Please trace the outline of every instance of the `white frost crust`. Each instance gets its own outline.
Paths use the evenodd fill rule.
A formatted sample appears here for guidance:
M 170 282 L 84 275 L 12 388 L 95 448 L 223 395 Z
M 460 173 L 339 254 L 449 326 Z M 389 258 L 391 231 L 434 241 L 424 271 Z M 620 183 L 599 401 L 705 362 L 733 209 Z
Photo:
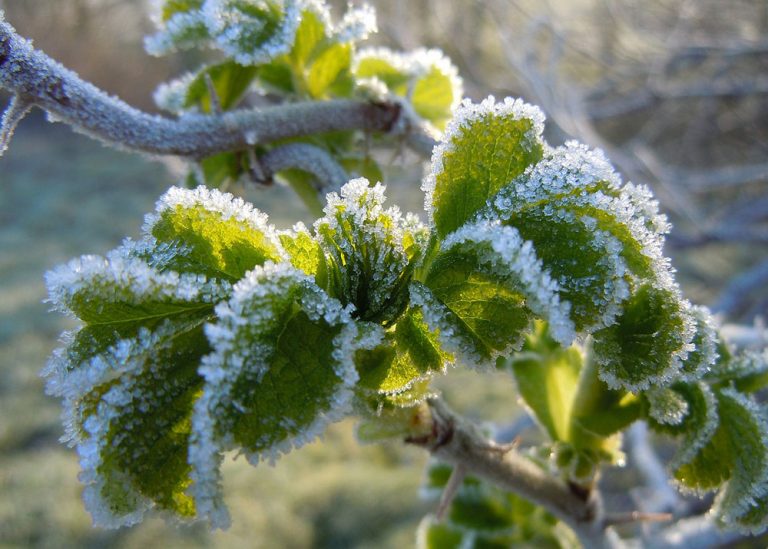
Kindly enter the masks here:
M 240 0 L 236 2 L 229 0 L 205 0 L 201 11 L 208 29 L 220 49 L 241 65 L 256 65 L 268 63 L 279 56 L 289 52 L 293 44 L 300 21 L 302 4 L 299 0 Z M 261 44 L 254 44 L 252 48 L 244 49 L 243 44 L 248 35 L 263 28 L 264 22 L 260 19 L 243 12 L 237 8 L 237 3 L 246 3 L 258 7 L 278 6 L 282 14 L 278 27 L 273 35 Z
M 83 291 L 97 299 L 111 303 L 124 303 L 130 305 L 136 305 L 152 301 L 194 303 L 214 303 L 227 296 L 229 285 L 208 278 L 203 275 L 186 273 L 180 274 L 172 271 L 160 273 L 143 260 L 128 255 L 126 248 L 120 248 L 108 253 L 106 257 L 87 255 L 74 259 L 47 272 L 45 276 L 49 297 L 54 309 L 70 316 L 75 316 L 71 308 L 75 296 Z
M 197 78 L 197 73 L 188 72 L 180 77 L 165 83 L 161 83 L 156 89 L 153 94 L 153 98 L 156 105 L 161 109 L 178 115 L 184 113 L 193 112 L 197 111 L 196 107 L 190 108 L 185 105 L 190 85 Z
M 526 103 L 519 99 L 506 98 L 501 102 L 497 102 L 493 96 L 489 96 L 478 104 L 474 104 L 468 98 L 461 101 L 446 129 L 440 142 L 434 147 L 431 162 L 421 187 L 425 194 L 425 207 L 430 225 L 434 225 L 434 216 L 433 199 L 437 179 L 444 170 L 443 160 L 446 155 L 454 150 L 455 146 L 454 139 L 462 135 L 471 128 L 472 124 L 487 117 L 508 118 L 517 121 L 524 119 L 531 120 L 532 126 L 525 136 L 522 147 L 531 147 L 536 143 L 542 142 L 545 117 L 541 110 L 537 107 Z
M 217 435 L 220 419 L 215 415 L 219 403 L 230 402 L 236 407 L 243 407 L 230 399 L 234 380 L 243 375 L 250 375 L 257 384 L 270 367 L 269 358 L 276 342 L 259 334 L 277 326 L 281 321 L 280 315 L 285 308 L 297 303 L 310 319 L 342 328 L 333 341 L 334 372 L 340 380 L 337 390 L 329 399 L 327 409 L 320 412 L 311 424 L 262 452 L 243 452 L 249 462 L 255 464 L 263 460 L 274 462 L 278 457 L 315 439 L 331 423 L 344 417 L 350 411 L 354 385 L 359 381 L 354 359 L 355 351 L 374 347 L 381 341 L 381 334 L 375 331 L 360 331 L 351 316 L 352 309 L 329 297 L 305 274 L 285 263 L 268 263 L 251 271 L 234 288 L 232 299 L 217 306 L 218 323 L 206 326 L 206 333 L 215 351 L 204 358 L 199 372 L 205 379 L 204 393 L 196 403 L 192 419 L 193 435 L 190 444 L 189 461 L 193 468 L 191 492 L 195 499 L 200 516 L 209 518 L 216 528 L 225 525 L 226 510 L 221 495 L 220 464 L 224 452 L 238 447 L 231 434 Z M 285 418 L 285 427 L 290 429 L 293 425 L 289 418 Z
M 262 233 L 267 240 L 276 248 L 284 259 L 288 259 L 279 241 L 278 233 L 272 224 L 268 224 L 268 216 L 240 197 L 235 197 L 230 193 L 223 193 L 216 189 L 209 189 L 202 185 L 193 190 L 173 186 L 156 202 L 155 213 L 146 214 L 142 231 L 146 237 L 152 238 L 152 229 L 166 210 L 173 210 L 179 206 L 186 209 L 193 208 L 199 206 L 210 212 L 219 214 L 224 222 L 232 218 L 253 230 Z
M 646 394 L 650 404 L 650 408 L 649 415 L 660 424 L 671 425 L 678 425 L 682 423 L 689 413 L 689 407 L 688 402 L 672 389 L 665 387 L 655 387 L 648 390 Z
M 379 183 L 371 187 L 367 178 L 358 178 L 350 181 L 342 187 L 338 194 L 333 191 L 326 196 L 325 216 L 314 222 L 315 234 L 325 253 L 330 255 L 338 265 L 344 265 L 341 278 L 343 295 L 353 295 L 361 284 L 368 286 L 368 301 L 371 309 L 379 310 L 392 298 L 391 293 L 408 264 L 408 257 L 403 246 L 405 222 L 398 207 L 394 206 L 385 209 L 385 186 Z
M 549 322 L 552 337 L 564 346 L 569 346 L 575 337 L 575 328 L 569 317 L 570 311 L 570 303 L 559 300 L 559 284 L 550 275 L 536 255 L 535 250 L 531 242 L 523 240 L 517 230 L 512 227 L 502 225 L 497 221 L 481 221 L 464 226 L 447 236 L 441 247 L 443 251 L 447 252 L 454 248 L 470 248 L 477 253 L 481 268 L 489 274 L 514 283 L 516 289 L 521 290 L 526 297 L 526 304 L 533 313 Z
M 717 401 L 712 389 L 705 383 L 697 383 L 705 399 L 706 411 L 706 418 L 704 424 L 701 429 L 686 435 L 680 447 L 672 459 L 669 465 L 669 470 L 673 471 L 690 462 L 695 458 L 698 453 L 711 439 L 719 424 L 719 419 Z M 690 488 L 684 487 L 676 482 L 678 489 L 689 493 L 693 492 Z
M 356 42 L 367 39 L 372 34 L 378 32 L 378 27 L 375 9 L 368 4 L 363 4 L 355 7 L 351 5 L 341 20 L 333 29 L 333 39 L 340 43 Z
M 186 49 L 200 45 L 199 39 L 184 39 L 185 35 L 199 31 L 205 32 L 206 22 L 204 15 L 201 11 L 177 12 L 166 22 L 158 25 L 161 29 L 156 33 L 144 38 L 144 47 L 148 54 L 155 56 L 161 56 L 182 49 Z

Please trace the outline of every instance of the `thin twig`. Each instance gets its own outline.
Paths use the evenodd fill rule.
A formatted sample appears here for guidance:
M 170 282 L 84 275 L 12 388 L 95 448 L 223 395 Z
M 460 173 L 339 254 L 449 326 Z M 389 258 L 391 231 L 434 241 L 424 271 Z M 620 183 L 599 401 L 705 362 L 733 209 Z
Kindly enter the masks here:
M 505 448 L 506 452 L 499 452 L 493 442 L 486 439 L 479 429 L 456 415 L 440 400 L 431 398 L 428 402 L 432 415 L 433 426 L 431 435 L 406 441 L 428 450 L 438 459 L 455 466 L 462 465 L 466 471 L 501 488 L 518 494 L 542 506 L 572 529 L 585 547 L 600 549 L 621 547 L 622 543 L 612 530 L 605 528 L 598 495 L 595 491 L 585 496 L 572 490 L 563 482 L 552 476 L 514 449 Z

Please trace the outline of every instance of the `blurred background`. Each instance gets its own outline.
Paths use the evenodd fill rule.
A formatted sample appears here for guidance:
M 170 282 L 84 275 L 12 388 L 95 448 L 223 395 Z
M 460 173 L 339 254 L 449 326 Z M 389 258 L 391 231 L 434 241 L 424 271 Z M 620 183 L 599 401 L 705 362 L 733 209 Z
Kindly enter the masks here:
M 728 321 L 759 325 L 768 308 L 768 5 L 764 0 L 492 0 L 384 0 L 371 2 L 378 9 L 380 32 L 370 42 L 406 49 L 422 46 L 443 48 L 459 67 L 469 98 L 519 96 L 542 107 L 548 118 L 548 140 L 556 145 L 572 137 L 605 150 L 625 179 L 652 186 L 674 226 L 667 247 L 687 297 L 710 306 Z M 283 458 L 276 467 L 251 468 L 241 460 L 226 464 L 226 491 L 234 526 L 226 533 L 210 533 L 203 527 L 172 527 L 155 518 L 140 526 L 115 532 L 92 529 L 81 502 L 76 453 L 60 444 L 59 403 L 44 395 L 39 372 L 69 321 L 47 311 L 42 273 L 59 263 L 84 253 L 103 253 L 139 232 L 143 215 L 175 180 L 162 162 L 106 148 L 34 113 L 22 122 L 8 152 L 0 161 L 0 547 L 406 547 L 412 544 L 417 523 L 428 507 L 417 498 L 424 455 L 400 446 L 359 446 L 348 421 L 333 426 L 323 441 Z M 96 85 L 138 107 L 153 111 L 152 91 L 161 82 L 195 66 L 200 59 L 189 53 L 158 59 L 145 55 L 140 40 L 153 29 L 142 2 L 121 0 L 0 0 L 8 21 L 40 48 Z M 511 381 L 455 372 L 441 383 L 449 403 L 480 421 L 511 421 L 518 414 Z M 282 228 L 308 216 L 287 190 L 247 188 L 246 195 Z M 386 172 L 390 195 L 406 210 L 421 211 L 420 167 L 404 171 L 394 166 Z M 344 2 L 333 2 L 340 14 Z

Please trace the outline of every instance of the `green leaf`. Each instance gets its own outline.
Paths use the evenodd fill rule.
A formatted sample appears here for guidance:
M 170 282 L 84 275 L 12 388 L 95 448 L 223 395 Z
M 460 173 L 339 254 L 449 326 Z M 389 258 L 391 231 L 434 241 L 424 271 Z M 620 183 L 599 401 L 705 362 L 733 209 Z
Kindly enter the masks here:
M 349 156 L 339 159 L 340 163 L 349 174 L 353 177 L 362 177 L 374 182 L 384 182 L 384 175 L 380 166 L 373 157 L 367 156 Z
M 441 337 L 450 352 L 456 353 L 467 363 L 484 364 L 520 346 L 535 317 L 548 320 L 558 341 L 569 342 L 573 337 L 573 328 L 568 319 L 567 308 L 562 307 L 557 297 L 557 288 L 545 273 L 529 244 L 524 244 L 515 229 L 488 222 L 467 225 L 444 241 L 439 252 L 432 261 L 424 281 L 424 287 L 415 286 L 417 303 L 424 308 L 426 321 L 431 327 L 440 329 Z
M 683 361 L 681 371 L 687 380 L 692 381 L 702 378 L 716 363 L 718 356 L 717 348 L 719 340 L 714 326 L 714 322 L 709 312 L 705 307 L 697 306 L 691 306 L 691 314 L 695 323 L 695 333 L 691 342 L 694 347 L 688 354 L 687 358 Z
M 413 267 L 404 248 L 404 221 L 397 207 L 384 209 L 384 187 L 380 184 L 370 187 L 367 180 L 361 178 L 351 181 L 343 186 L 339 193 L 328 193 L 324 217 L 315 222 L 316 237 L 323 251 L 324 261 L 319 270 L 323 275 L 317 278 L 318 283 L 333 297 L 340 300 L 344 305 L 354 305 L 356 318 L 388 325 L 393 324 L 406 308 L 408 299 L 408 287 Z
M 306 77 L 307 87 L 311 97 L 316 98 L 321 98 L 327 96 L 327 90 L 349 69 L 351 62 L 351 46 L 348 44 L 337 44 L 328 45 L 320 54 L 315 57 L 310 66 Z
M 301 21 L 296 32 L 295 40 L 289 56 L 292 64 L 300 71 L 307 63 L 318 45 L 324 42 L 327 37 L 326 23 L 320 15 L 320 14 L 310 9 L 302 12 L 301 17 Z
M 252 66 L 243 66 L 230 61 L 224 62 L 206 67 L 198 72 L 188 86 L 184 106 L 187 108 L 198 107 L 202 113 L 212 113 L 210 93 L 207 78 L 211 80 L 221 108 L 226 111 L 235 107 L 256 76 L 259 69 Z
M 388 331 L 383 344 L 369 351 L 360 351 L 356 359 L 360 376 L 359 386 L 376 393 L 393 394 L 401 393 L 412 387 L 415 382 L 431 377 L 435 373 L 443 372 L 450 358 L 440 347 L 437 334 L 429 329 L 423 319 L 421 311 L 417 309 L 411 309 L 402 315 L 395 326 Z
M 198 321 L 194 327 L 184 332 L 177 332 L 141 357 L 130 357 L 138 363 L 115 384 L 111 384 L 101 397 L 98 411 L 86 419 L 84 426 L 89 438 L 79 444 L 83 468 L 81 477 L 86 485 L 84 499 L 96 522 L 105 526 L 134 523 L 149 505 L 187 518 L 195 516 L 194 500 L 185 493 L 191 482 L 187 451 L 191 428 L 190 420 L 194 403 L 202 386 L 202 379 L 197 372 L 200 360 L 210 349 L 202 331 L 202 321 Z
M 426 66 L 421 74 L 415 79 L 410 94 L 410 99 L 414 109 L 419 116 L 433 124 L 437 128 L 442 131 L 453 114 L 453 109 L 458 105 L 462 92 L 462 85 L 455 68 L 445 56 L 438 50 L 420 50 L 412 54 L 416 57 L 423 56 L 419 63 Z
M 269 91 L 280 94 L 290 95 L 296 92 L 293 73 L 290 66 L 280 58 L 270 63 L 259 66 L 257 76 L 258 81 Z
M 673 291 L 644 284 L 624 303 L 624 307 L 615 324 L 594 333 L 594 354 L 600 365 L 600 376 L 612 388 L 622 388 L 634 392 L 645 389 L 652 385 L 663 385 L 669 382 L 678 372 L 687 354 L 693 333 L 692 322 L 685 303 Z
M 207 357 L 201 372 L 205 378 L 204 390 L 193 419 L 195 435 L 191 443 L 190 460 L 194 468 L 194 494 L 204 515 L 214 517 L 221 513 L 218 473 L 221 452 L 239 448 L 253 464 L 264 458 L 273 459 L 316 438 L 330 422 L 341 419 L 349 411 L 353 386 L 358 380 L 353 359 L 359 350 L 376 344 L 379 339 L 359 333 L 348 312 L 339 302 L 327 296 L 304 274 L 284 263 L 256 268 L 235 286 L 232 300 L 217 307 L 217 322 L 206 330 L 215 352 Z
M 248 0 L 214 0 L 207 3 L 205 12 L 208 29 L 220 49 L 237 63 L 243 65 L 258 65 L 265 64 L 289 52 L 293 45 L 297 28 L 301 19 L 300 11 L 301 3 L 295 0 L 265 0 L 255 3 Z
M 241 279 L 246 272 L 268 261 L 281 261 L 284 255 L 273 227 L 267 224 L 267 217 L 242 200 L 201 186 L 194 191 L 173 187 L 158 202 L 156 214 L 148 218 L 145 231 L 162 243 L 177 243 L 183 245 L 188 251 L 187 255 L 190 261 L 199 265 L 197 272 L 234 281 Z
M 538 109 L 519 101 L 506 100 L 502 103 L 496 103 L 490 98 L 477 106 L 466 102 L 460 106 L 441 141 L 434 153 L 430 172 L 424 184 L 427 208 L 439 236 L 443 238 L 466 223 L 500 190 L 541 158 L 543 153 L 543 116 Z
M 521 353 L 514 354 L 509 361 L 520 394 L 528 408 L 533 412 L 539 424 L 543 426 L 552 441 L 569 441 L 571 437 L 571 410 L 576 392 L 583 359 L 581 352 L 573 347 L 565 349 L 559 348 L 553 351 L 548 351 L 536 344 L 536 338 L 529 337 Z

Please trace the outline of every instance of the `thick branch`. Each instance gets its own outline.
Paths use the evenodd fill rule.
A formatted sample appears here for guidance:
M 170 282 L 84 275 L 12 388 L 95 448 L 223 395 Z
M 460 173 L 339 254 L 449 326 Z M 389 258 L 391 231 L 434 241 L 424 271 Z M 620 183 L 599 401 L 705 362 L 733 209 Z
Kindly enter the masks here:
M 77 130 L 121 148 L 155 154 L 169 154 L 198 158 L 221 152 L 243 149 L 251 145 L 292 137 L 341 130 L 389 131 L 401 112 L 396 105 L 344 100 L 292 104 L 255 110 L 240 110 L 217 115 L 189 115 L 175 120 L 142 112 L 108 95 L 33 47 L 30 42 L 19 36 L 10 25 L 0 18 L 0 86 L 48 112 L 53 119 L 67 123 Z
M 429 400 L 432 415 L 433 427 L 431 435 L 407 441 L 423 447 L 440 460 L 464 468 L 468 473 L 484 479 L 503 489 L 516 493 L 542 506 L 573 529 L 585 547 L 597 548 L 620 547 L 620 541 L 613 533 L 603 527 L 599 502 L 593 497 L 586 497 L 578 490 L 572 490 L 564 483 L 553 477 L 529 460 L 514 450 L 499 446 L 488 440 L 473 426 L 454 414 L 439 400 Z

